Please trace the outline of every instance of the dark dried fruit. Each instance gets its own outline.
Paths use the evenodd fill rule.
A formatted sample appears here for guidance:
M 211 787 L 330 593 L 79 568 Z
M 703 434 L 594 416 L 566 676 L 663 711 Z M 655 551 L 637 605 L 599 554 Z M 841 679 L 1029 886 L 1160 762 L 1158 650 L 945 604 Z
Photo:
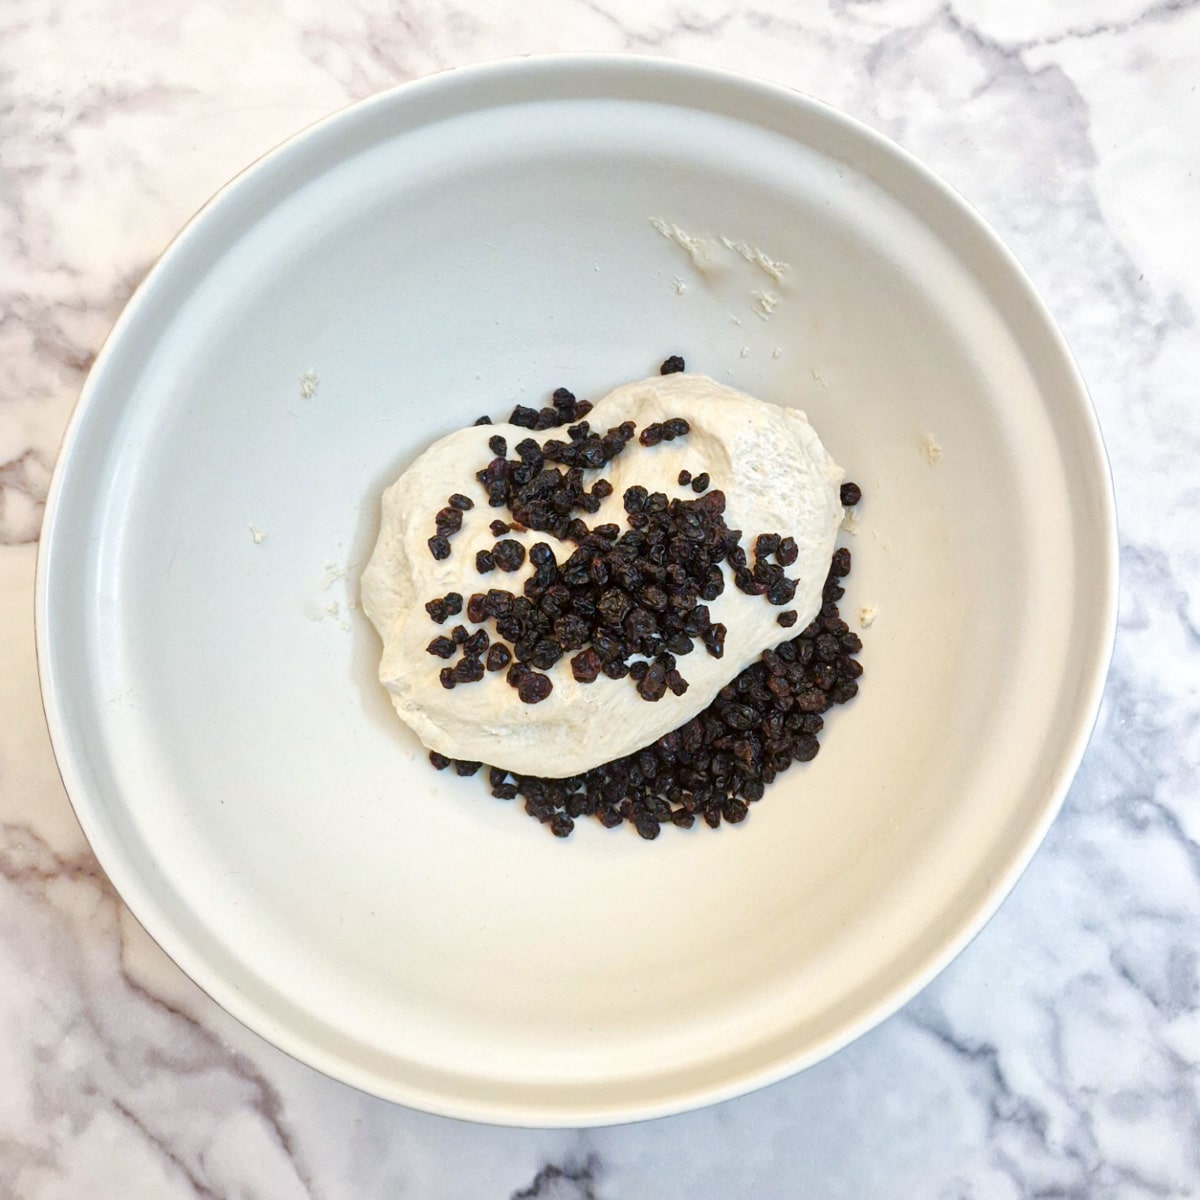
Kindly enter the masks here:
M 647 489 L 639 485 L 633 485 L 625 491 L 623 498 L 625 511 L 630 514 L 642 512 L 645 507 L 648 496 Z
M 680 356 L 676 355 L 671 355 L 660 365 L 660 375 L 666 375 L 683 372 L 686 370 L 684 359 Z
M 748 807 L 744 800 L 732 797 L 725 801 L 722 807 L 722 815 L 727 822 L 738 823 L 744 820 L 748 814 Z
M 624 630 L 627 636 L 634 641 L 651 638 L 657 633 L 658 624 L 653 612 L 639 607 L 632 610 L 627 616 L 624 622 Z
M 801 634 L 767 652 L 726 686 L 707 710 L 645 749 L 566 780 L 514 776 L 500 770 L 490 776 L 494 794 L 504 799 L 524 795 L 526 811 L 550 825 L 561 815 L 573 821 L 590 812 L 609 829 L 628 819 L 643 837 L 654 838 L 666 822 L 688 829 L 699 815 L 711 827 L 744 821 L 750 804 L 763 797 L 765 785 L 795 762 L 811 761 L 819 749 L 816 736 L 824 725 L 820 713 L 854 696 L 861 667 L 849 654 L 858 640 L 837 616 L 834 604 Z M 618 657 L 602 667 L 616 677 L 628 672 L 640 688 L 655 694 L 663 683 L 677 693 L 687 685 L 675 666 L 675 655 L 667 650 L 652 662 L 638 661 L 631 669 Z M 572 670 L 591 676 L 602 657 L 593 646 L 572 658 Z M 523 664 L 513 664 L 508 678 L 517 688 L 543 677 Z M 826 664 L 816 652 L 817 646 L 825 657 L 837 646 L 836 662 Z
M 467 619 L 476 624 L 483 622 L 488 616 L 488 606 L 486 594 L 481 593 L 473 593 L 467 604 Z
M 840 500 L 842 505 L 848 507 L 852 507 L 858 504 L 863 496 L 860 488 L 856 483 L 847 481 L 841 485 L 840 494 Z
M 755 553 L 756 559 L 765 559 L 776 553 L 780 549 L 781 538 L 778 533 L 765 533 L 758 535 L 755 544 Z
M 447 659 L 453 656 L 456 650 L 456 642 L 444 636 L 437 636 L 427 646 L 427 652 L 440 658 Z
M 838 640 L 834 635 L 827 633 L 823 633 L 814 640 L 816 658 L 821 662 L 833 664 L 841 654 L 841 648 Z
M 462 510 L 448 506 L 438 511 L 435 517 L 435 525 L 438 534 L 447 535 L 455 533 L 461 529 L 463 519 Z
M 438 770 L 444 770 L 450 766 L 452 760 L 448 757 L 436 751 L 430 751 L 428 756 L 431 764 Z
M 463 653 L 470 656 L 479 657 L 489 648 L 490 638 L 486 630 L 480 629 L 473 632 L 463 644 Z
M 602 669 L 602 660 L 593 648 L 588 648 L 571 659 L 571 667 L 573 676 L 579 683 L 591 683 L 597 679 Z
M 523 544 L 515 539 L 503 539 L 495 544 L 491 553 L 495 566 L 507 572 L 513 572 L 519 569 L 524 561 L 526 552 Z
M 653 816 L 644 815 L 636 818 L 635 827 L 638 834 L 646 840 L 654 840 L 659 836 L 661 825 Z
M 527 704 L 536 704 L 547 698 L 553 689 L 552 681 L 545 675 L 531 671 L 521 677 L 517 690 L 520 700 Z
M 456 615 L 462 611 L 463 603 L 463 598 L 461 594 L 456 592 L 450 592 L 443 597 L 427 602 L 425 608 L 435 623 L 442 624 L 450 615 Z
M 772 584 L 767 593 L 767 600 L 774 605 L 781 606 L 789 603 L 794 599 L 797 586 L 796 581 L 783 578 Z
M 471 510 L 474 506 L 474 502 L 468 497 L 460 493 L 455 493 L 449 497 L 448 504 L 454 508 L 463 511 Z
M 723 657 L 725 640 L 727 632 L 725 625 L 721 623 L 713 623 L 701 635 L 709 654 L 718 659 Z
M 652 702 L 660 700 L 667 692 L 666 672 L 662 665 L 656 662 L 651 665 L 643 678 L 637 685 L 637 690 L 643 699 Z
M 511 613 L 513 607 L 514 595 L 506 590 L 493 588 L 485 594 L 484 605 L 487 615 L 496 618 L 501 618 Z
M 451 550 L 449 539 L 441 535 L 436 535 L 428 539 L 428 544 L 431 554 L 435 560 L 444 560 L 450 556 Z
M 536 643 L 527 661 L 532 667 L 549 672 L 563 655 L 563 650 L 560 644 L 552 638 L 544 638 Z
M 635 485 L 623 493 L 628 528 L 610 522 L 590 530 L 586 520 L 614 490 L 606 478 L 584 485 L 585 471 L 602 467 L 624 449 L 637 432 L 631 421 L 602 433 L 582 418 L 590 407 L 560 388 L 552 408 L 514 410 L 513 423 L 535 430 L 568 425 L 561 437 L 519 441 L 513 461 L 498 455 L 477 475 L 494 507 L 509 506 L 514 520 L 490 523 L 498 545 L 487 553 L 497 567 L 507 555 L 526 557 L 520 542 L 500 537 L 511 529 L 542 531 L 572 545 L 561 564 L 546 541 L 527 551 L 532 571 L 517 596 L 495 588 L 467 606 L 473 623 L 494 619 L 496 635 L 512 645 L 474 641 L 457 665 L 442 673 L 445 687 L 472 681 L 487 668 L 502 671 L 525 703 L 539 703 L 554 687 L 546 673 L 567 655 L 576 681 L 629 678 L 640 696 L 652 702 L 689 687 L 677 664 L 703 640 L 707 653 L 721 657 L 727 633 L 704 606 L 725 590 L 725 562 L 739 589 L 782 606 L 793 601 L 797 583 L 784 573 L 799 557 L 795 540 L 772 532 L 759 535 L 749 556 L 740 533 L 725 524 L 725 495 L 703 474 L 678 473 L 679 485 L 695 489 L 695 500 L 674 499 Z M 838 551 L 824 588 L 822 608 L 812 625 L 740 673 L 704 713 L 642 751 L 564 781 L 494 774 L 493 793 L 502 798 L 524 797 L 527 812 L 570 833 L 570 822 L 591 814 L 608 827 L 628 820 L 651 838 L 668 822 L 688 828 L 699 815 L 711 826 L 739 822 L 779 772 L 814 755 L 823 712 L 855 694 L 861 668 L 853 656 L 861 644 L 837 615 L 841 578 L 849 568 L 849 552 Z M 685 419 L 672 418 L 642 430 L 641 443 L 652 445 L 690 432 Z M 794 608 L 777 616 L 782 629 L 798 623 Z M 448 532 L 456 518 L 438 514 Z
M 478 682 L 484 678 L 484 668 L 482 663 L 478 658 L 464 657 L 452 668 L 452 678 L 456 684 Z

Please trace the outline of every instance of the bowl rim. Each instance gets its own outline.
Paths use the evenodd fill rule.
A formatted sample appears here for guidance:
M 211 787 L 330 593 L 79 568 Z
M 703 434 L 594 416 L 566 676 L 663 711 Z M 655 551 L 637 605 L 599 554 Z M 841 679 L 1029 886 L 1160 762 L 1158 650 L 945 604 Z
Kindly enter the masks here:
M 371 1095 L 442 1116 L 498 1125 L 538 1128 L 566 1128 L 627 1123 L 672 1115 L 746 1094 L 786 1078 L 834 1054 L 896 1012 L 958 956 L 990 920 L 1021 877 L 1062 806 L 1095 728 L 1115 641 L 1119 579 L 1117 514 L 1111 469 L 1094 406 L 1065 338 L 1024 268 L 983 217 L 959 192 L 892 139 L 827 103 L 788 86 L 727 69 L 680 60 L 628 53 L 556 53 L 500 58 L 422 76 L 348 104 L 298 130 L 242 168 L 191 215 L 147 270 L 106 336 L 82 386 L 62 437 L 47 496 L 37 554 L 34 606 L 35 645 L 42 704 L 58 774 L 90 848 L 132 916 L 160 949 L 212 1000 L 251 1031 L 298 1062 Z M 1004 869 L 994 876 L 981 901 L 902 981 L 884 990 L 853 1020 L 799 1051 L 782 1055 L 768 1067 L 753 1067 L 660 1100 L 622 1105 L 547 1106 L 529 1102 L 469 1102 L 352 1066 L 299 1031 L 279 1026 L 268 1011 L 226 982 L 176 931 L 148 888 L 120 869 L 117 847 L 93 819 L 57 680 L 51 668 L 49 594 L 59 500 L 74 448 L 109 358 L 151 291 L 209 211 L 238 194 L 252 173 L 293 153 L 315 133 L 335 130 L 375 110 L 456 88 L 464 82 L 502 82 L 516 76 L 550 79 L 583 71 L 619 82 L 626 77 L 738 88 L 832 124 L 903 166 L 959 213 L 1008 272 L 1071 386 L 1060 402 L 1075 406 L 1083 452 L 1096 471 L 1103 537 L 1097 546 L 1104 591 L 1092 598 L 1102 634 L 1090 648 L 1073 721 L 1058 733 L 1062 746 L 1058 769 L 1036 817 L 1014 843 Z

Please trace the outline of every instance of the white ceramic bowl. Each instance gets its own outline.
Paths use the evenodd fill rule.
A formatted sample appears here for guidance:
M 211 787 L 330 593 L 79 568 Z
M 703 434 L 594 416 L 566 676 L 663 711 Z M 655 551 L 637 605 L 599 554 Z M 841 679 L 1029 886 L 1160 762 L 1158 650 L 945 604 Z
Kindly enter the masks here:
M 232 1013 L 289 1053 L 363 1089 L 433 1111 L 498 1122 L 561 1125 L 627 1120 L 695 1106 L 777 1079 L 832 1052 L 912 996 L 982 926 L 1037 847 L 1080 760 L 1096 711 L 1114 627 L 1114 515 L 1104 454 L 1084 388 L 1055 326 L 1015 262 L 962 200 L 899 149 L 851 120 L 792 92 L 708 70 L 642 59 L 568 58 L 501 63 L 424 80 L 350 108 L 298 136 L 234 181 L 178 237 L 128 306 L 87 381 L 54 478 L 39 563 L 38 642 L 46 709 L 62 775 L 93 849 L 134 913 L 184 970 Z M 876 606 L 859 699 L 831 715 L 819 759 L 782 777 L 741 827 L 666 831 L 654 844 L 588 822 L 565 844 L 472 781 L 434 773 L 373 678 L 379 642 L 353 603 L 355 575 L 374 541 L 380 490 L 433 437 L 565 383 L 593 398 L 677 352 L 712 376 L 808 413 L 834 455 L 865 488 L 846 607 Z M 791 266 L 783 287 L 719 242 L 707 277 L 650 220 L 758 248 Z M 779 294 L 773 314 L 757 311 L 756 290 Z M 314 368 L 317 394 L 301 398 L 299 377 Z

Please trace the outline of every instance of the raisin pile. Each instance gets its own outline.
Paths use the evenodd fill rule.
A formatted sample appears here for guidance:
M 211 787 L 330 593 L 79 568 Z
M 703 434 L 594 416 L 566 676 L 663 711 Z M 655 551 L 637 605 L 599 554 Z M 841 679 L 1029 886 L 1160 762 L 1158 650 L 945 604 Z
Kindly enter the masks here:
M 530 673 L 550 671 L 565 655 L 577 683 L 629 677 L 641 699 L 655 703 L 668 693 L 683 695 L 689 685 L 677 662 L 699 646 L 715 658 L 723 656 L 726 628 L 711 619 L 707 605 L 725 590 L 724 562 L 729 564 L 737 588 L 781 607 L 792 602 L 798 583 L 784 572 L 799 556 L 795 540 L 770 532 L 756 537 L 752 563 L 741 543 L 743 531 L 730 529 L 724 520 L 725 494 L 711 489 L 708 473 L 680 472 L 680 486 L 691 484 L 696 500 L 684 500 L 634 485 L 623 494 L 627 528 L 609 522 L 590 527 L 579 513 L 593 515 L 614 489 L 605 477 L 585 485 L 584 470 L 599 470 L 623 452 L 638 432 L 631 421 L 597 434 L 584 419 L 567 427 L 567 440 L 526 438 L 517 443 L 510 459 L 508 439 L 497 432 L 487 440 L 493 459 L 476 474 L 493 508 L 508 508 L 513 519 L 491 521 L 492 546 L 476 551 L 475 569 L 481 575 L 518 572 L 526 563 L 526 547 L 508 532 L 542 530 L 576 547 L 561 564 L 548 542 L 535 543 L 527 554 L 534 571 L 520 595 L 499 586 L 473 594 L 467 604 L 467 619 L 477 624 L 492 620 L 507 665 L 506 679 L 525 703 L 538 703 L 553 692 L 552 680 L 530 679 Z M 536 429 L 555 427 L 589 412 L 592 406 L 562 387 L 554 393 L 553 407 L 537 410 L 517 406 L 509 420 Z M 441 670 L 440 681 L 447 689 L 484 679 L 485 671 L 467 645 L 439 635 L 428 644 L 429 654 L 448 660 L 461 650 L 464 660 Z M 448 533 L 461 526 L 462 497 L 455 496 L 437 516 L 439 535 L 429 543 L 435 558 L 449 553 Z M 646 447 L 688 436 L 691 426 L 681 417 L 645 425 L 637 441 Z M 455 593 L 426 606 L 436 624 L 461 610 L 461 596 Z M 662 375 L 684 370 L 683 359 L 672 355 L 660 368 Z M 785 628 L 796 621 L 794 609 L 778 617 Z
M 585 486 L 583 470 L 601 468 L 624 451 L 636 431 L 632 421 L 599 434 L 584 420 L 567 428 L 567 442 L 553 437 L 541 443 L 529 436 L 514 446 L 515 458 L 509 458 L 507 440 L 499 434 L 488 440 L 493 459 L 475 475 L 484 488 L 491 507 L 509 507 L 516 523 L 539 532 L 547 532 L 562 540 L 578 540 L 581 524 L 571 515 L 578 512 L 595 513 L 612 490 L 607 480 L 598 480 L 590 489 Z
M 723 593 L 727 568 L 737 589 L 780 607 L 779 627 L 792 630 L 799 616 L 791 605 L 799 582 L 785 573 L 800 557 L 794 538 L 774 532 L 758 533 L 748 554 L 741 530 L 730 529 L 724 518 L 726 497 L 705 472 L 680 471 L 677 483 L 697 496 L 687 501 L 634 485 L 622 495 L 627 525 L 586 523 L 614 489 L 603 476 L 585 484 L 585 471 L 599 471 L 635 441 L 644 448 L 687 437 L 691 426 L 678 416 L 637 429 L 630 421 L 600 433 L 585 418 L 593 406 L 560 387 L 548 408 L 515 407 L 508 422 L 539 433 L 566 425 L 566 438 L 524 438 L 512 448 L 498 432 L 487 440 L 492 459 L 475 474 L 491 507 L 509 510 L 488 525 L 495 543 L 476 552 L 475 571 L 497 579 L 531 565 L 520 593 L 494 586 L 469 595 L 450 592 L 424 606 L 437 626 L 462 613 L 478 628 L 472 633 L 462 623 L 431 639 L 427 652 L 447 662 L 438 675 L 447 690 L 502 672 L 522 703 L 538 704 L 553 692 L 550 671 L 564 659 L 577 683 L 628 678 L 641 699 L 652 702 L 689 690 L 678 661 L 701 647 L 709 656 L 723 657 L 727 630 L 711 618 L 707 604 Z M 706 710 L 648 747 L 565 780 L 525 776 L 490 766 L 488 778 L 495 798 L 515 800 L 560 838 L 569 836 L 578 817 L 593 816 L 610 829 L 628 820 L 646 840 L 657 837 L 663 825 L 739 823 L 780 772 L 816 756 L 825 712 L 857 694 L 861 641 L 837 614 L 851 553 L 841 548 L 833 556 L 818 615 L 800 634 L 767 651 L 726 686 Z M 473 501 L 457 492 L 437 514 L 429 547 L 434 559 L 445 559 Z M 508 534 L 532 530 L 546 533 L 575 547 L 562 562 L 545 540 L 528 547 Z M 432 765 L 470 777 L 484 766 L 430 752 Z M 860 502 L 862 489 L 846 481 L 839 496 L 847 508 Z M 686 370 L 682 357 L 672 355 L 659 368 L 662 375 Z
M 634 485 L 623 494 L 628 529 L 609 523 L 590 528 L 576 518 L 575 550 L 560 564 L 548 542 L 536 542 L 527 554 L 535 572 L 525 582 L 522 596 L 498 587 L 473 594 L 466 603 L 467 618 L 476 624 L 493 620 L 497 635 L 512 644 L 508 682 L 531 704 L 549 696 L 553 684 L 527 683 L 528 671 L 549 671 L 567 654 L 574 679 L 591 684 L 602 674 L 615 680 L 630 677 L 640 698 L 654 703 L 669 691 L 681 696 L 689 687 L 677 661 L 701 645 L 710 656 L 722 657 L 727 629 L 710 618 L 707 603 L 722 594 L 726 583 L 721 563 L 729 563 L 738 589 L 782 607 L 793 600 L 797 584 L 784 573 L 799 555 L 794 539 L 767 533 L 756 538 L 752 566 L 737 531 L 724 521 L 725 495 L 717 488 L 689 501 Z M 507 537 L 477 556 L 477 569 L 513 571 L 523 565 L 526 551 L 520 542 Z M 483 670 L 461 664 L 441 671 L 441 681 L 447 689 L 484 678 Z M 455 593 L 427 605 L 434 620 L 461 609 L 461 596 Z M 441 635 L 429 643 L 428 651 L 439 658 L 452 657 L 455 645 Z
M 689 829 L 699 818 L 711 827 L 744 821 L 750 804 L 762 798 L 767 785 L 795 762 L 808 762 L 818 754 L 824 712 L 855 697 L 862 669 L 855 657 L 862 643 L 839 616 L 837 602 L 845 594 L 841 581 L 851 570 L 851 553 L 843 547 L 834 554 L 818 617 L 799 635 L 766 652 L 722 689 L 711 705 L 687 723 L 634 753 L 565 780 L 516 775 L 497 767 L 488 768 L 492 795 L 505 801 L 521 797 L 526 811 L 558 837 L 568 837 L 578 817 L 593 816 L 609 829 L 628 820 L 644 839 L 655 839 L 666 823 Z M 475 775 L 482 763 L 452 760 L 433 751 L 429 759 L 438 770 L 453 766 L 459 775 Z

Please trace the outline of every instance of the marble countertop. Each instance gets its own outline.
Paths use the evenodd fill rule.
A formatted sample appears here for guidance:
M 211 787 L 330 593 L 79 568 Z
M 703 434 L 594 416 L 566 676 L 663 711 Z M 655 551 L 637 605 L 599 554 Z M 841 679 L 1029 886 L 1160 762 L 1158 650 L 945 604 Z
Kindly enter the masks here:
M 21 1198 L 352 1197 L 573 1200 L 834 1198 L 1195 1197 L 1200 1194 L 1200 406 L 1200 185 L 1200 4 L 1187 0 L 775 0 L 735 7 L 726 0 L 392 1 L 164 4 L 14 0 L 0 9 L 0 1063 L 0 1196 Z M 792 84 L 853 113 L 919 155 L 978 207 L 1022 260 L 1062 325 L 1093 391 L 1112 458 L 1122 525 L 1122 605 L 1115 659 L 1094 741 L 1062 814 L 1010 900 L 966 952 L 908 1007 L 841 1053 L 790 1081 L 705 1111 L 630 1127 L 574 1132 L 507 1131 L 436 1118 L 367 1098 L 292 1061 L 237 1025 L 184 978 L 131 919 L 89 853 L 56 775 L 39 705 L 31 617 L 38 524 L 59 437 L 87 368 L 121 306 L 164 243 L 217 186 L 273 143 L 334 108 L 416 75 L 502 55 L 560 50 L 636 51 L 710 62 Z

